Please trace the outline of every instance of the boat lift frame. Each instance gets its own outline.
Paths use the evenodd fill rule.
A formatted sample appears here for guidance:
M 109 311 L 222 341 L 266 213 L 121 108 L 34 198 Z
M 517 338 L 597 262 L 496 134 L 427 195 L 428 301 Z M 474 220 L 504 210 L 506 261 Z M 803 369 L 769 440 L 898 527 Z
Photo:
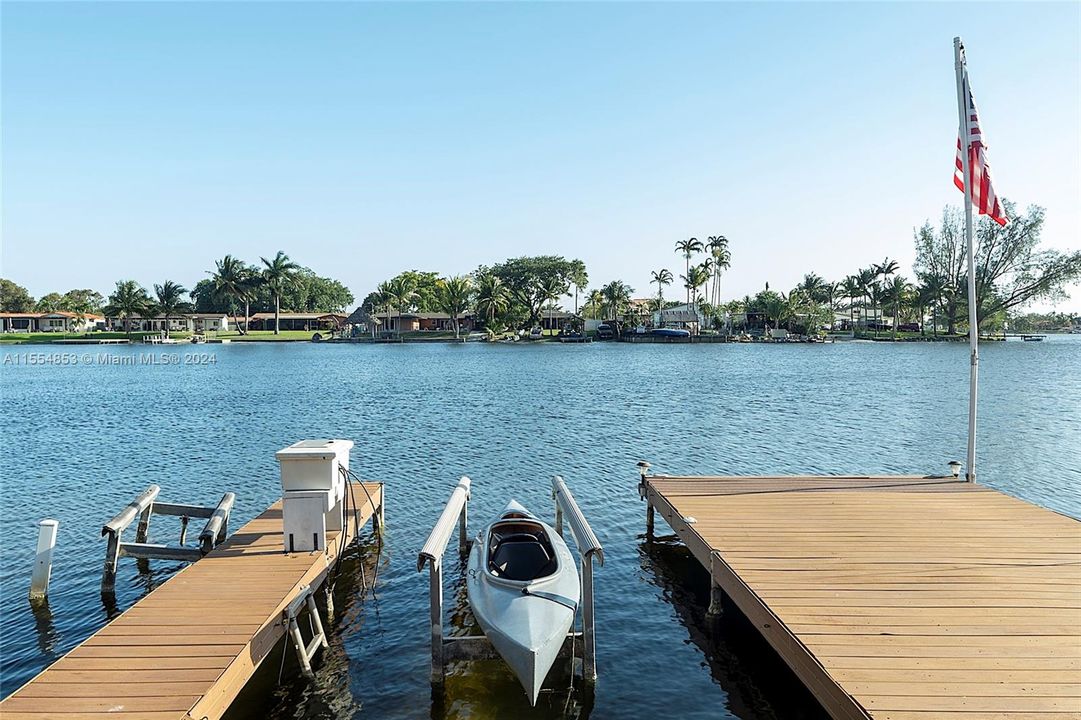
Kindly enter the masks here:
M 157 502 L 160 486 L 152 484 L 102 527 L 101 535 L 108 538 L 101 584 L 101 594 L 114 595 L 118 560 L 122 557 L 132 557 L 146 559 L 164 559 L 196 562 L 225 540 L 228 534 L 228 522 L 235 500 L 235 494 L 227 491 L 215 507 L 208 507 L 185 504 Z M 180 517 L 181 523 L 179 546 L 148 543 L 149 527 L 154 514 Z M 198 547 L 185 547 L 187 532 L 190 518 L 206 518 L 207 522 L 200 534 Z M 122 533 L 137 518 L 139 519 L 134 542 L 122 542 Z
M 442 570 L 443 557 L 456 525 L 459 537 L 459 554 L 468 555 L 471 541 L 468 534 L 468 502 L 470 498 L 470 479 L 463 475 L 418 556 L 417 570 L 421 573 L 426 563 L 430 569 L 431 683 L 437 685 L 443 685 L 446 661 L 455 660 L 499 659 L 498 655 L 485 635 L 444 637 L 444 622 Z M 581 639 L 583 647 L 583 680 L 590 685 L 596 684 L 597 676 L 596 663 L 593 570 L 594 556 L 603 567 L 604 559 L 603 549 L 561 476 L 552 477 L 552 495 L 555 506 L 555 530 L 562 538 L 564 522 L 571 531 L 578 549 L 581 563 L 581 588 L 582 632 L 570 631 L 558 657 L 564 658 L 572 655 L 574 641 Z

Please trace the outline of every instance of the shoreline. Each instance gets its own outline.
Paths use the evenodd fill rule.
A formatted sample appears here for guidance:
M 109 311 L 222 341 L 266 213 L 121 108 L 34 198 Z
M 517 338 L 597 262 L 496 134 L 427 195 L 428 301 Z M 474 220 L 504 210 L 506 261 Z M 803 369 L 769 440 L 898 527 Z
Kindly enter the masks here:
M 781 339 L 711 335 L 698 335 L 687 337 L 661 337 L 650 335 L 639 335 L 603 340 L 591 338 L 585 341 L 562 341 L 555 336 L 538 339 L 498 340 L 470 340 L 452 337 L 348 338 L 330 337 L 314 341 L 306 332 L 304 337 L 268 337 L 234 336 L 208 339 L 194 344 L 186 337 L 178 337 L 167 343 L 149 342 L 141 338 L 69 336 L 52 338 L 0 336 L 0 348 L 6 347 L 58 345 L 135 346 L 168 347 L 241 343 L 257 344 L 293 343 L 386 345 L 409 344 L 500 344 L 505 345 L 617 343 L 626 344 L 756 344 L 775 345 L 798 344 L 831 344 L 855 342 L 896 343 L 968 343 L 968 336 L 884 337 L 829 337 L 815 339 L 796 337 Z M 1068 336 L 1074 333 L 1045 333 L 1019 334 L 980 337 L 980 342 L 991 342 L 1043 340 L 1050 336 Z

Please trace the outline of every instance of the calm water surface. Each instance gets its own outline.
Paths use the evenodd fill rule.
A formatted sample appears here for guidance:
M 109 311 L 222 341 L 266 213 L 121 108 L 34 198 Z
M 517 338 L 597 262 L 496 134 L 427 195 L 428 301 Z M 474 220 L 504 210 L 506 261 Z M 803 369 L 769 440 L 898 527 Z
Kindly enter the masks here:
M 13 364 L 17 356 L 59 350 L 44 346 L 0 350 L 0 471 L 2 478 L 0 581 L 0 696 L 9 693 L 175 572 L 179 565 L 157 560 L 141 573 L 132 560 L 121 560 L 115 608 L 104 606 L 97 591 L 104 548 L 99 526 L 151 482 L 162 486 L 162 500 L 213 504 L 226 489 L 238 493 L 234 528 L 257 514 L 280 495 L 273 452 L 301 438 L 340 437 L 356 441 L 352 464 L 366 478 L 386 481 L 388 534 L 380 552 L 367 530 L 338 583 L 335 631 L 314 683 L 299 682 L 290 656 L 279 686 L 280 654 L 273 656 L 231 712 L 237 718 L 595 717 L 819 718 L 810 698 L 751 630 L 733 616 L 712 630 L 703 620 L 708 578 L 676 543 L 643 543 L 644 509 L 637 497 L 635 461 L 647 458 L 658 472 L 694 474 L 937 473 L 965 453 L 967 345 L 850 343 L 831 345 L 488 345 L 314 346 L 309 344 L 200 346 L 216 364 L 171 366 L 119 365 L 33 366 Z M 571 676 L 564 667 L 533 712 L 507 669 L 495 662 L 451 666 L 445 693 L 433 694 L 428 682 L 427 576 L 415 572 L 417 553 L 459 474 L 474 480 L 473 531 L 513 497 L 550 517 L 549 476 L 564 474 L 605 547 L 606 565 L 596 573 L 599 681 L 595 694 L 567 690 Z M 982 346 L 980 480 L 1018 497 L 1081 517 L 1081 337 L 1058 336 L 1043 343 L 995 343 Z M 61 522 L 49 611 L 33 611 L 25 597 L 39 517 L 56 517 Z M 456 554 L 448 553 L 446 588 L 451 621 L 459 630 L 470 624 Z M 164 518 L 155 521 L 152 541 L 175 542 L 178 526 Z M 157 349 L 101 346 L 90 353 L 128 357 Z M 378 575 L 375 594 L 362 589 Z

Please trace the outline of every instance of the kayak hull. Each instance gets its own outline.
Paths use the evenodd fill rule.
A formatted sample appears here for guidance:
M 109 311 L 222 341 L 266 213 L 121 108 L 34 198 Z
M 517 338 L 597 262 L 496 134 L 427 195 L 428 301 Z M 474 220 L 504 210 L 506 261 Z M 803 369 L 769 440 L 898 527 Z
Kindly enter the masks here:
M 551 527 L 537 519 L 513 500 L 497 521 L 485 527 L 473 543 L 468 560 L 467 595 L 473 613 L 488 639 L 518 678 L 533 705 L 573 623 L 580 596 L 580 583 L 576 565 L 564 541 Z M 498 558 L 499 552 L 491 553 L 501 529 L 528 527 L 543 533 L 552 550 L 554 571 L 539 577 L 522 580 L 498 575 L 489 555 Z M 507 519 L 507 513 L 514 513 L 514 519 Z

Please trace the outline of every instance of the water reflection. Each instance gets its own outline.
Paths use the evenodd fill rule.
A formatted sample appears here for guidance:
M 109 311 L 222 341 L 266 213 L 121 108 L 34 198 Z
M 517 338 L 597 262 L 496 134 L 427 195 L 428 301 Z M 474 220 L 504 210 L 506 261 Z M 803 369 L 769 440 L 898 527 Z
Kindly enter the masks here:
M 59 637 L 54 624 L 53 617 L 47 598 L 29 599 L 30 610 L 34 618 L 34 624 L 39 651 L 47 657 L 51 658 L 55 657 Z
M 829 716 L 737 608 L 726 598 L 722 618 L 708 618 L 710 578 L 707 570 L 700 565 L 687 548 L 673 535 L 657 536 L 650 541 L 643 535 L 639 547 L 639 561 L 646 578 L 662 590 L 662 597 L 672 605 L 680 622 L 687 630 L 690 641 L 702 652 L 714 681 L 724 689 L 728 699 L 728 710 L 738 718 L 776 718 L 780 720 L 826 720 Z

